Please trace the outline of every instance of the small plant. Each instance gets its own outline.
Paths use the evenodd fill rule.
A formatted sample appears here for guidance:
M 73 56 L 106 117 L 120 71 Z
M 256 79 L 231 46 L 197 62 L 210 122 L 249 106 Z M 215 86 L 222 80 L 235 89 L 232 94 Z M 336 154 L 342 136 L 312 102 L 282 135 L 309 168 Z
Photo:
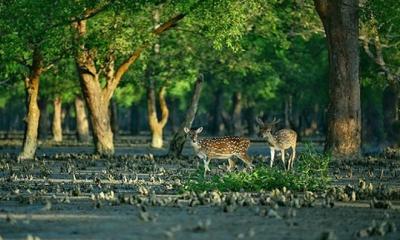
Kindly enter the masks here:
M 298 164 L 293 171 L 284 171 L 276 168 L 264 167 L 256 168 L 252 173 L 240 172 L 229 173 L 223 176 L 212 176 L 210 180 L 203 177 L 200 171 L 199 171 L 184 184 L 184 190 L 197 191 L 217 190 L 224 191 L 239 191 L 243 190 L 248 191 L 252 191 L 269 190 L 286 187 L 288 189 L 298 191 L 303 191 L 307 190 L 312 191 L 320 191 L 326 189 L 330 183 L 330 178 L 328 174 L 328 168 L 330 157 L 316 152 L 310 145 L 306 145 L 304 152 L 300 156 L 298 160 Z

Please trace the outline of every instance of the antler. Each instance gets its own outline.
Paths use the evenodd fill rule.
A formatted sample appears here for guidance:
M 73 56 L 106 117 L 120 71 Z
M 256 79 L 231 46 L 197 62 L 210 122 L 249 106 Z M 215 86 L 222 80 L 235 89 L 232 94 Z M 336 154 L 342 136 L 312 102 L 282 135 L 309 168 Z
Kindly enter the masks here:
M 264 126 L 264 122 L 258 117 L 257 116 L 256 121 L 260 126 Z
M 275 116 L 272 121 L 273 122 L 268 123 L 271 125 L 274 125 L 280 122 L 280 119 L 277 120 Z

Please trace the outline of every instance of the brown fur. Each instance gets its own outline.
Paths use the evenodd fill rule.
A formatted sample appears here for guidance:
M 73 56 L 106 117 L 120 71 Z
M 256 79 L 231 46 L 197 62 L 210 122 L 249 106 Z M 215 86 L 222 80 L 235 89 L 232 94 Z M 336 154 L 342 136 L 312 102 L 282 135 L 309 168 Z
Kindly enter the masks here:
M 228 159 L 229 163 L 229 170 L 233 169 L 235 165 L 234 161 L 231 160 L 231 157 L 235 156 L 242 160 L 247 166 L 251 166 L 251 158 L 248 156 L 247 151 L 250 145 L 250 140 L 246 138 L 242 137 L 231 136 L 221 137 L 207 138 L 198 140 L 198 133 L 202 132 L 202 127 L 198 129 L 194 130 L 185 129 L 185 131 L 191 139 L 191 143 L 197 155 L 204 161 L 205 167 L 205 175 L 208 168 L 208 164 L 211 159 Z

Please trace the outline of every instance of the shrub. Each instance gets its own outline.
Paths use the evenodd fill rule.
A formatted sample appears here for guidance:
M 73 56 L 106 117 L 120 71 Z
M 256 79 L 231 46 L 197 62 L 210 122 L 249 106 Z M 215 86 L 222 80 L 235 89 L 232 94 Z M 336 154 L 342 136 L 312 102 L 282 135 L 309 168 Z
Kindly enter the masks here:
M 318 153 L 309 145 L 307 145 L 304 151 L 295 162 L 295 167 L 293 171 L 284 171 L 276 168 L 262 167 L 257 168 L 250 173 L 244 172 L 235 172 L 220 176 L 213 176 L 209 179 L 204 179 L 201 170 L 195 173 L 184 185 L 184 190 L 197 191 L 217 190 L 224 191 L 252 191 L 269 190 L 286 187 L 288 189 L 296 191 L 303 191 L 307 190 L 312 191 L 321 191 L 327 188 L 330 183 L 328 168 L 330 156 Z

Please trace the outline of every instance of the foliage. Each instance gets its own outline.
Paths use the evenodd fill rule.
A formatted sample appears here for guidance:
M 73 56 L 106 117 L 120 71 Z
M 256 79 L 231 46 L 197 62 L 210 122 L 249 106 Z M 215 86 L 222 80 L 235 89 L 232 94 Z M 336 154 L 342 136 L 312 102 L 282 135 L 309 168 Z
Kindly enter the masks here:
M 184 186 L 184 190 L 201 191 L 211 190 L 230 191 L 252 191 L 269 190 L 286 187 L 288 189 L 296 191 L 321 191 L 325 189 L 329 186 L 331 180 L 328 174 L 328 167 L 330 159 L 329 155 L 322 155 L 310 147 L 307 147 L 303 153 L 299 156 L 298 162 L 293 171 L 284 171 L 276 168 L 260 167 L 249 173 L 245 172 L 236 172 L 221 176 L 212 176 L 211 179 L 204 179 L 200 171 L 195 174 Z
M 143 0 L 131 1 L 127 0 L 73 1 L 62 0 L 52 1 L 11 0 L 0 2 L 0 106 L 7 108 L 13 99 L 21 99 L 19 106 L 23 105 L 23 92 L 10 94 L 8 90 L 19 82 L 18 88 L 29 73 L 33 50 L 39 48 L 43 56 L 45 67 L 54 66 L 41 76 L 40 98 L 51 99 L 60 93 L 64 102 L 70 101 L 80 92 L 74 61 L 74 45 L 75 33 L 72 23 L 77 19 L 82 19 L 86 10 L 101 9 L 98 13 L 86 19 L 88 33 L 78 42 L 92 51 L 100 81 L 105 84 L 105 70 L 110 54 L 115 56 L 116 68 L 139 47 L 146 46 L 140 58 L 124 76 L 114 94 L 114 100 L 122 107 L 143 107 L 145 67 L 151 63 L 153 77 L 158 87 L 166 85 L 168 101 L 178 108 L 178 122 L 188 104 L 193 83 L 199 73 L 204 74 L 206 82 L 198 110 L 201 121 L 215 118 L 216 91 L 223 95 L 224 119 L 228 119 L 233 105 L 231 98 L 234 93 L 241 92 L 243 112 L 251 109 L 256 114 L 276 115 L 284 112 L 285 102 L 293 98 L 291 115 L 298 120 L 301 129 L 309 127 L 311 110 L 318 104 L 320 120 L 322 119 L 328 103 L 328 66 L 327 51 L 323 28 L 311 0 L 300 1 L 278 0 L 215 0 L 161 1 Z M 374 39 L 378 36 L 382 46 L 383 56 L 389 71 L 398 76 L 400 59 L 400 39 L 398 10 L 400 2 L 395 0 L 367 0 L 360 3 L 360 32 L 368 41 L 371 51 L 375 54 Z M 365 109 L 372 105 L 379 109 L 378 118 L 382 119 L 381 92 L 388 83 L 376 63 L 361 51 L 361 73 L 363 105 Z M 169 30 L 158 36 L 152 33 L 155 23 L 153 17 L 155 10 L 160 12 L 160 23 L 164 23 L 178 14 L 182 13 L 186 16 Z M 151 47 L 156 42 L 160 44 L 160 53 L 156 55 Z
M 394 27 L 400 25 L 400 19 L 398 15 L 398 10 L 400 6 L 400 2 L 393 0 L 368 0 L 363 3 L 361 14 L 360 33 L 360 38 L 365 51 L 365 45 L 370 49 L 369 57 L 383 57 L 379 61 L 375 59 L 371 59 L 369 60 L 379 65 L 383 63 L 387 69 L 382 73 L 387 74 L 388 73 L 399 76 L 400 50 L 400 33 L 399 28 Z M 372 72 L 375 76 L 377 72 L 382 71 L 382 69 L 370 69 L 368 73 Z M 382 80 L 378 76 L 377 80 Z

